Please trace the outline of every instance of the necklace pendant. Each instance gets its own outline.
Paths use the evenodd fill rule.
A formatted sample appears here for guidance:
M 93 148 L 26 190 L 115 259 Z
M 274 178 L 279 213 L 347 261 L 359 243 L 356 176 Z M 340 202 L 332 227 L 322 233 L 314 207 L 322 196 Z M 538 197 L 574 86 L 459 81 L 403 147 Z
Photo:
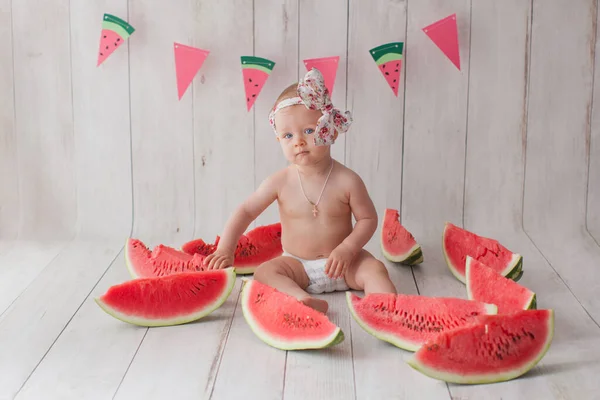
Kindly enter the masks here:
M 313 205 L 313 209 L 312 212 L 314 217 L 317 217 L 318 211 L 317 206 L 315 205 Z

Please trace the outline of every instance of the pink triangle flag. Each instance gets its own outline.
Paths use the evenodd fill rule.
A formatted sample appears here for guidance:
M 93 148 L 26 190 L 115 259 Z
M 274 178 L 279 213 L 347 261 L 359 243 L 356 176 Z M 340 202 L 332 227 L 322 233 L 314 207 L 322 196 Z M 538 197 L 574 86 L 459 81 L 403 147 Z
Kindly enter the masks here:
M 451 15 L 442 19 L 422 29 L 428 36 L 460 71 L 460 60 L 458 40 L 458 35 L 456 14 Z
M 184 45 L 179 43 L 174 43 L 174 50 L 178 95 L 180 101 L 181 99 L 205 60 L 209 53 L 209 51 Z
M 305 59 L 304 62 L 307 70 L 310 71 L 313 67 L 319 70 L 323 76 L 324 80 L 330 96 L 332 95 L 334 85 L 338 66 L 339 62 L 339 56 L 333 56 L 331 57 L 318 58 L 310 59 Z

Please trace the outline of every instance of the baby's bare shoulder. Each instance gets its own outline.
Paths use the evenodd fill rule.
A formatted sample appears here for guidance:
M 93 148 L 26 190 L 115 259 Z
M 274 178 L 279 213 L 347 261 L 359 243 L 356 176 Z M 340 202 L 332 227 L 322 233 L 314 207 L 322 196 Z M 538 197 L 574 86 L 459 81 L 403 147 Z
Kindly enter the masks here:
M 269 176 L 263 181 L 263 185 L 267 186 L 273 189 L 278 190 L 284 185 L 287 179 L 288 173 L 289 168 L 285 167 L 275 172 Z
M 359 174 L 353 170 L 341 164 L 340 165 L 338 176 L 338 180 L 343 186 L 349 190 L 363 185 L 363 181 Z

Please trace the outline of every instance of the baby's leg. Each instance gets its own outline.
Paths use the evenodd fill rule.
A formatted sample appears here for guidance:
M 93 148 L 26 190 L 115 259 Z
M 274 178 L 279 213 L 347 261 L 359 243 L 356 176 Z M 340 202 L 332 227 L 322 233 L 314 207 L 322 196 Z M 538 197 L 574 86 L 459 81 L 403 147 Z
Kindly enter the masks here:
M 298 299 L 308 306 L 326 314 L 328 308 L 328 302 L 311 297 L 305 290 L 309 283 L 309 279 L 300 261 L 291 257 L 282 256 L 266 262 L 260 265 L 256 270 L 253 278 L 260 282 Z
M 389 274 L 384 264 L 367 251 L 363 249 L 355 259 L 346 272 L 345 277 L 346 282 L 349 287 L 356 290 L 364 290 L 365 294 L 376 293 L 397 293 L 396 289 L 389 276 Z

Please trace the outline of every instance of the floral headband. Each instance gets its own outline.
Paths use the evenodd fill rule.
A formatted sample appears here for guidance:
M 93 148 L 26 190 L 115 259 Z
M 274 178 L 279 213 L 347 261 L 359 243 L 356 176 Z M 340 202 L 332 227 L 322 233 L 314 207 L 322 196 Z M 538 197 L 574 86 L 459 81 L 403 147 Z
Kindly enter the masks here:
M 311 110 L 320 110 L 323 115 L 318 119 L 314 141 L 317 146 L 330 145 L 334 143 L 334 130 L 340 134 L 345 133 L 349 128 L 352 122 L 352 117 L 350 112 L 346 111 L 342 114 L 340 110 L 332 106 L 328 90 L 325 85 L 323 76 L 319 70 L 312 68 L 298 84 L 297 92 L 299 96 L 283 100 L 277 104 L 271 111 L 269 115 L 269 122 L 276 134 L 275 120 L 275 114 L 281 109 L 289 106 L 302 104 Z

